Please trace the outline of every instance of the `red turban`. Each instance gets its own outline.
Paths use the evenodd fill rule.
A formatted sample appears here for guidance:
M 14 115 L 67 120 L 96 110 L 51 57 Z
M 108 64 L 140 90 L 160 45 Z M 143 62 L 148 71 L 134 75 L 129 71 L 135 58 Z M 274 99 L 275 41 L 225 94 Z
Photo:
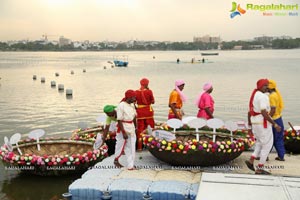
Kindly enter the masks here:
M 144 78 L 140 80 L 141 87 L 142 86 L 147 86 L 149 84 L 149 80 L 146 78 Z
M 132 97 L 136 97 L 136 92 L 133 90 L 127 90 L 125 93 L 125 99 L 132 98 Z
M 267 79 L 261 79 L 257 81 L 257 89 L 260 89 L 264 86 L 268 84 L 269 84 L 269 80 Z

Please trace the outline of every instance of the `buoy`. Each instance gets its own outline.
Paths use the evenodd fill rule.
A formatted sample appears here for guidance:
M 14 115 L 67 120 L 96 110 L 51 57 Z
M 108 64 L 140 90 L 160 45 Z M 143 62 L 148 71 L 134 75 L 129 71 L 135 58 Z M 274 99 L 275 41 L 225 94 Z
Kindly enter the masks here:
M 64 199 L 69 200 L 73 199 L 72 198 L 72 194 L 70 193 L 64 193 L 63 192 L 62 197 L 64 197 Z
M 45 77 L 41 77 L 41 82 L 44 83 L 45 83 Z
M 83 69 L 83 73 L 87 72 L 86 71 L 86 69 Z
M 55 81 L 51 81 L 51 87 L 55 87 L 56 86 L 56 82 Z
M 109 191 L 105 191 L 101 193 L 104 193 L 102 194 L 102 198 L 100 199 L 105 200 L 111 200 L 112 198 L 112 196 L 110 192 Z
M 74 73 L 74 71 L 72 69 L 71 72 L 72 76 Z
M 57 72 L 56 71 L 55 76 L 59 76 L 59 73 Z
M 64 90 L 64 85 L 62 84 L 58 84 L 58 89 L 59 91 Z
M 66 89 L 66 95 L 68 96 L 73 94 L 72 89 Z
M 104 66 L 103 69 L 106 69 L 106 66 Z
M 33 80 L 36 80 L 37 78 L 37 76 L 35 75 L 33 75 Z

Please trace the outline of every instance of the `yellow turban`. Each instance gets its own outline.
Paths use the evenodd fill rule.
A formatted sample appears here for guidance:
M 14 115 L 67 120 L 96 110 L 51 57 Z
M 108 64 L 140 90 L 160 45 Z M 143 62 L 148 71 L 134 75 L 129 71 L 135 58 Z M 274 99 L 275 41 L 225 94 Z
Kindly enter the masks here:
M 273 80 L 269 80 L 269 83 L 268 88 L 271 89 L 275 89 L 276 87 L 276 82 Z
M 280 112 L 281 112 L 284 106 L 283 100 L 281 95 L 279 91 L 276 87 L 276 82 L 273 80 L 269 80 L 269 83 L 268 88 L 271 89 L 275 89 L 275 91 L 277 94 L 279 98 L 279 106 Z

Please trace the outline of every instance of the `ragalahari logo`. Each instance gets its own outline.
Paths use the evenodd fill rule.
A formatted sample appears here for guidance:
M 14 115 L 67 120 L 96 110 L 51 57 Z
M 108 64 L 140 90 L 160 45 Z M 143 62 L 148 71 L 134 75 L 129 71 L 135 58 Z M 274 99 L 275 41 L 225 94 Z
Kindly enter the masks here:
M 238 6 L 236 2 L 232 2 L 232 8 L 230 12 L 231 12 L 230 17 L 233 18 L 238 15 L 245 14 L 246 12 L 247 11 L 243 9 L 239 6 L 241 5 L 239 3 Z

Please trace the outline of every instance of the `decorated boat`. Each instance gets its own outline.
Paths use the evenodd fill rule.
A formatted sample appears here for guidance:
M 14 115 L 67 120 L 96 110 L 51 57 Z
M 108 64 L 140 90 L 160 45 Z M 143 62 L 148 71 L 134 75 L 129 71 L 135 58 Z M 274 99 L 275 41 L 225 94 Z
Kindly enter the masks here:
M 290 123 L 291 128 L 284 131 L 284 142 L 285 150 L 289 153 L 296 154 L 300 154 L 300 126 L 295 126 L 293 127 Z
M 44 176 L 56 176 L 68 174 L 82 173 L 92 166 L 96 163 L 107 157 L 107 146 L 105 145 L 99 146 L 103 143 L 100 141 L 94 143 L 90 141 L 82 139 L 80 140 L 71 140 L 67 138 L 40 138 L 41 129 L 37 129 L 29 134 L 30 139 L 20 140 L 22 135 L 18 133 L 13 135 L 9 141 L 6 136 L 4 146 L 1 146 L 0 153 L 0 158 L 3 162 L 7 170 L 19 170 L 25 173 L 29 173 Z
M 172 119 L 167 122 L 167 125 L 163 125 L 160 129 L 147 130 L 143 137 L 143 142 L 148 148 L 151 154 L 160 160 L 175 166 L 212 166 L 224 164 L 240 156 L 242 152 L 253 146 L 254 142 L 254 137 L 245 130 L 237 130 L 236 126 L 231 122 L 224 125 L 219 119 L 207 120 L 209 121 L 197 118 L 189 121 L 184 127 L 182 122 L 176 122 L 175 128 L 171 121 L 175 121 L 178 119 Z M 215 121 L 217 120 L 218 125 L 214 126 Z M 178 130 L 171 132 L 170 128 L 174 130 L 177 128 Z

